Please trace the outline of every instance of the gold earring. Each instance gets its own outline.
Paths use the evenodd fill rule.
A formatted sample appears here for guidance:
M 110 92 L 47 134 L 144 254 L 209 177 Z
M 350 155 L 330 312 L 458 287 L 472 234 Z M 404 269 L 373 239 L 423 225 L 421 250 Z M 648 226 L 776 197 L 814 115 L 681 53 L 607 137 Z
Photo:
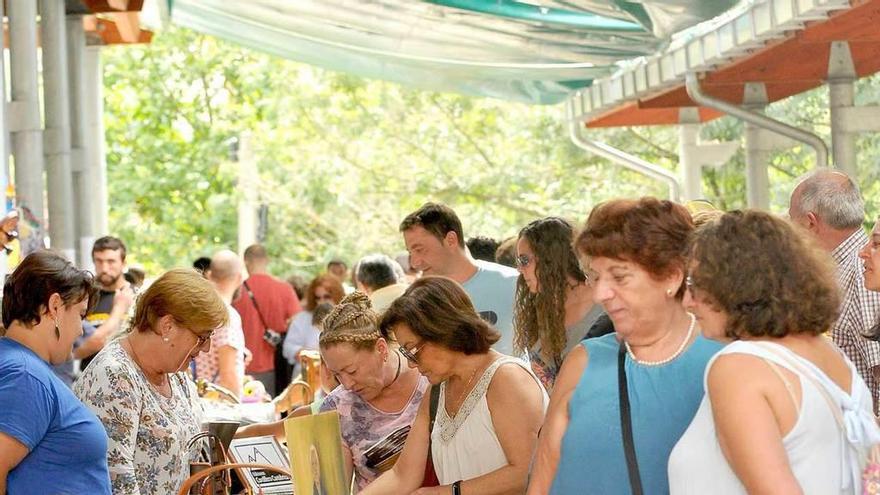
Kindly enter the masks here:
M 58 319 L 54 319 L 54 329 L 56 337 L 56 339 L 60 339 L 60 331 L 59 324 L 57 320 Z

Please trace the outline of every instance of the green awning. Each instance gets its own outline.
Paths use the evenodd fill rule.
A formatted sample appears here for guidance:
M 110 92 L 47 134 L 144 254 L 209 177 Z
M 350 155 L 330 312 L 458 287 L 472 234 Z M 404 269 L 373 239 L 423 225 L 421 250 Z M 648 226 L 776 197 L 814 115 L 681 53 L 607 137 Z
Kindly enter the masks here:
M 332 70 L 433 90 L 457 92 L 541 104 L 562 102 L 572 91 L 589 86 L 593 79 L 612 73 L 619 61 L 653 53 L 675 33 L 732 8 L 736 0 L 663 0 L 641 1 L 607 0 L 428 0 L 169 0 L 172 22 L 258 50 Z

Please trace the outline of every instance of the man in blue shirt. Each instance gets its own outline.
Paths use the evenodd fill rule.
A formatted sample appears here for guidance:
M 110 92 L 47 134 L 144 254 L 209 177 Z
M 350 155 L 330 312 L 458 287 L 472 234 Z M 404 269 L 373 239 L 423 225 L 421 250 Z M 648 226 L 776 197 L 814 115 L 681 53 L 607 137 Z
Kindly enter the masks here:
M 501 338 L 492 348 L 505 354 L 513 355 L 513 308 L 518 272 L 511 268 L 489 262 L 474 260 L 467 250 L 461 222 L 455 212 L 448 205 L 437 203 L 427 203 L 406 217 L 400 225 L 412 267 L 426 275 L 445 276 L 461 284 L 470 297 L 477 311 L 501 333 Z

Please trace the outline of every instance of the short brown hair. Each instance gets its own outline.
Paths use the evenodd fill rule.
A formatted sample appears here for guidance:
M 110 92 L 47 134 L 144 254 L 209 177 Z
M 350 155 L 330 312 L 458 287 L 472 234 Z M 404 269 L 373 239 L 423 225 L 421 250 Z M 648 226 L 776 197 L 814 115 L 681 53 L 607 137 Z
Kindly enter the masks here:
M 355 292 L 347 296 L 324 317 L 322 322 L 323 328 L 320 333 L 319 342 L 320 347 L 326 348 L 343 343 L 347 343 L 359 350 L 371 350 L 380 337 L 389 340 L 388 333 L 379 329 L 379 317 L 373 309 L 368 296 L 360 292 Z
M 168 271 L 157 279 L 138 297 L 131 329 L 142 331 L 153 330 L 159 319 L 170 314 L 176 323 L 199 335 L 204 335 L 228 324 L 228 310 L 212 285 L 195 270 L 179 268 Z
M 103 236 L 94 242 L 91 254 L 93 259 L 96 253 L 107 250 L 119 251 L 120 255 L 121 261 L 125 261 L 127 252 L 125 243 L 121 239 L 111 236 Z
M 41 323 L 41 314 L 48 306 L 50 296 L 55 293 L 59 294 L 65 306 L 69 307 L 88 298 L 90 307 L 96 303 L 98 290 L 94 283 L 92 274 L 86 271 L 77 269 L 72 263 L 60 254 L 47 250 L 40 250 L 29 254 L 7 278 L 4 284 L 2 306 L 2 323 L 7 329 L 15 320 L 28 328 Z
M 689 237 L 695 228 L 686 207 L 671 201 L 648 197 L 638 199 L 619 199 L 600 204 L 593 209 L 582 231 L 575 241 L 575 248 L 581 253 L 590 257 L 604 257 L 633 262 L 639 265 L 656 279 L 663 279 L 678 270 L 685 272 Z M 677 299 L 683 296 L 685 288 L 683 282 L 676 294 Z
M 454 210 L 445 204 L 428 202 L 424 204 L 417 210 L 409 214 L 402 222 L 399 228 L 400 232 L 404 232 L 416 226 L 420 226 L 437 238 L 442 241 L 449 232 L 453 232 L 457 235 L 459 247 L 464 248 L 465 244 L 464 236 L 461 222 Z
M 257 244 L 253 244 L 246 248 L 243 254 L 243 258 L 245 262 L 250 263 L 254 261 L 261 260 L 268 260 L 268 254 L 266 249 L 263 245 Z
M 818 335 L 828 330 L 838 317 L 840 298 L 830 259 L 801 232 L 787 221 L 765 212 L 746 210 L 727 213 L 717 220 L 702 227 L 695 233 L 691 250 L 693 268 L 690 276 L 693 290 L 706 296 L 707 302 L 728 314 L 726 336 L 737 339 L 747 336 L 767 336 L 777 338 L 796 333 Z
M 406 324 L 416 335 L 425 340 L 464 354 L 479 354 L 488 352 L 493 344 L 499 340 L 500 334 L 478 315 L 466 292 L 458 283 L 445 277 L 427 276 L 415 281 L 383 314 L 380 327 L 384 333 L 388 334 L 399 324 Z
M 333 300 L 333 304 L 339 304 L 345 296 L 345 291 L 340 281 L 334 277 L 327 274 L 323 274 L 316 277 L 311 281 L 306 290 L 306 300 L 305 309 L 308 311 L 314 311 L 318 303 L 315 298 L 315 292 L 318 287 L 325 287 L 329 292 Z

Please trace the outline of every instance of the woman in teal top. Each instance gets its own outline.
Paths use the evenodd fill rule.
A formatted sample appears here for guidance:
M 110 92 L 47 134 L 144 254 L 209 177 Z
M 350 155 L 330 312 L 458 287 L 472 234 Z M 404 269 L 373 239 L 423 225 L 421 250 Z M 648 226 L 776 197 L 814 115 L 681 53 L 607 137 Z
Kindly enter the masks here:
M 680 204 L 649 198 L 634 200 L 615 200 L 595 207 L 574 246 L 588 264 L 595 301 L 603 306 L 615 326 L 615 334 L 585 341 L 568 355 L 557 379 L 540 439 L 528 494 L 633 494 L 627 464 L 621 426 L 618 381 L 618 354 L 623 351 L 638 478 L 645 494 L 668 494 L 667 463 L 670 451 L 692 420 L 702 398 L 702 378 L 705 365 L 720 346 L 701 337 L 695 318 L 680 305 L 684 290 L 687 245 L 693 226 L 689 213 Z

